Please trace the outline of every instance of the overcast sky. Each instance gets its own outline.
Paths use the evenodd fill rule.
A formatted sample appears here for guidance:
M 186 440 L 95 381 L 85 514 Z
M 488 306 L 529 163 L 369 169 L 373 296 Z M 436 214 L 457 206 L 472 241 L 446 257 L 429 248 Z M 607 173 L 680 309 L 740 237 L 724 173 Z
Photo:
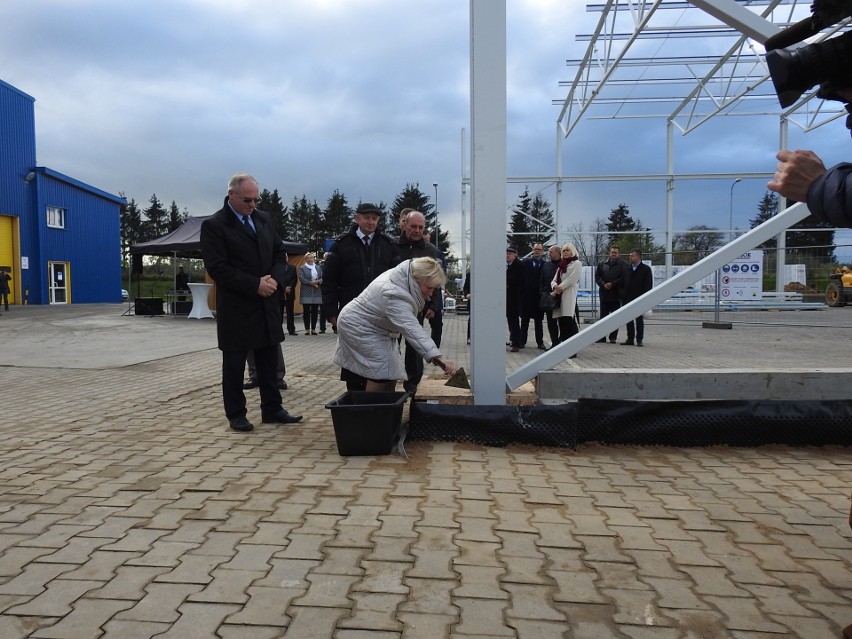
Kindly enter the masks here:
M 461 129 L 469 129 L 469 2 L 462 0 L 33 0 L 0 3 L 0 78 L 35 98 L 38 163 L 102 189 L 134 199 L 144 207 L 153 192 L 167 205 L 173 200 L 194 215 L 206 215 L 220 208 L 229 175 L 244 170 L 257 176 L 263 188 L 278 189 L 286 203 L 303 194 L 323 206 L 336 188 L 354 205 L 359 201 L 391 202 L 407 183 L 417 183 L 432 198 L 436 181 L 441 222 L 456 244 L 460 238 Z M 582 56 L 587 45 L 574 39 L 579 33 L 591 33 L 600 14 L 586 12 L 582 0 L 508 0 L 508 167 L 510 176 L 554 175 L 557 107 L 550 102 L 567 94 L 557 83 L 574 78 L 564 61 Z M 665 123 L 664 119 L 584 122 L 565 144 L 565 173 L 578 175 L 665 171 Z M 716 172 L 772 171 L 778 143 L 778 119 L 726 118 L 676 142 L 677 170 Z M 664 226 L 665 185 L 597 182 L 566 186 L 566 204 L 559 217 L 563 228 L 606 215 L 622 201 L 648 227 Z M 731 190 L 732 179 L 711 184 L 679 184 L 675 198 L 677 229 L 699 224 L 727 228 L 729 205 L 733 204 L 735 227 L 746 228 L 765 189 L 765 180 L 748 180 Z M 794 130 L 790 146 L 818 149 L 829 164 L 842 161 L 850 140 L 840 121 L 803 138 Z M 554 187 L 535 183 L 529 186 L 554 201 Z M 509 205 L 513 204 L 518 187 L 509 187 Z M 676 44 L 689 55 L 690 40 Z

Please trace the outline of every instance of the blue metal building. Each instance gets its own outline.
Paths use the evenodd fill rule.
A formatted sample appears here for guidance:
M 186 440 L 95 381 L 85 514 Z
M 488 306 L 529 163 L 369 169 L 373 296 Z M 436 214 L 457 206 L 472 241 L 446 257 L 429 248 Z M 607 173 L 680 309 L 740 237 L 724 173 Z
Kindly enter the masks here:
M 10 303 L 53 304 L 120 302 L 121 293 L 120 212 L 125 200 L 48 168 L 36 166 L 34 98 L 0 80 L 0 216 L 0 267 L 12 275 Z

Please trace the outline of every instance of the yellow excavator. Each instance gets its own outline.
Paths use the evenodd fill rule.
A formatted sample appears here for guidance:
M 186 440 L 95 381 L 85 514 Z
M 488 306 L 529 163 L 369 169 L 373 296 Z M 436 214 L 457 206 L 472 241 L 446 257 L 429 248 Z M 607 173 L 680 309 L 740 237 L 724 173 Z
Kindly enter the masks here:
M 826 289 L 826 304 L 831 307 L 841 307 L 852 301 L 852 269 L 848 266 L 844 266 L 836 269 L 834 273 L 830 275 L 830 281 Z

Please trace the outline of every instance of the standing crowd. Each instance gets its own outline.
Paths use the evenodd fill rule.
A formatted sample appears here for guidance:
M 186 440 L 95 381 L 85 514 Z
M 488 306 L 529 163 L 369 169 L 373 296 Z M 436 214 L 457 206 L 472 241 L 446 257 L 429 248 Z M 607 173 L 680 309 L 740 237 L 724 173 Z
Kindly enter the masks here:
M 551 348 L 579 333 L 578 291 L 582 273 L 582 266 L 575 246 L 571 243 L 550 246 L 545 260 L 543 244 L 535 243 L 530 256 L 522 260 L 518 259 L 517 250 L 511 246 L 506 249 L 506 313 L 510 352 L 517 352 L 526 346 L 531 322 L 538 350 L 548 350 L 544 340 L 544 324 L 546 321 Z M 642 261 L 642 251 L 637 248 L 630 251 L 628 263 L 621 259 L 619 246 L 611 246 L 608 258 L 596 265 L 595 282 L 598 287 L 601 319 L 654 288 L 652 269 Z M 644 318 L 640 314 L 626 323 L 627 339 L 620 344 L 644 346 Z M 608 335 L 609 343 L 617 343 L 618 328 Z M 465 283 L 465 294 L 469 298 L 469 273 Z M 597 341 L 606 344 L 606 336 Z

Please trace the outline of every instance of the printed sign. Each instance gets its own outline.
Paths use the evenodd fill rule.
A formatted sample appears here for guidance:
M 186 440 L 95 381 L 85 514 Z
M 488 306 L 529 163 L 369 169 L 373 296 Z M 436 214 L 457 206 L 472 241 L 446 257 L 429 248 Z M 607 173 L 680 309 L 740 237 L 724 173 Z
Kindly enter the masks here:
M 762 299 L 763 250 L 758 249 L 750 251 L 733 261 L 723 266 L 721 270 L 721 280 L 720 297 L 725 300 L 751 300 Z

